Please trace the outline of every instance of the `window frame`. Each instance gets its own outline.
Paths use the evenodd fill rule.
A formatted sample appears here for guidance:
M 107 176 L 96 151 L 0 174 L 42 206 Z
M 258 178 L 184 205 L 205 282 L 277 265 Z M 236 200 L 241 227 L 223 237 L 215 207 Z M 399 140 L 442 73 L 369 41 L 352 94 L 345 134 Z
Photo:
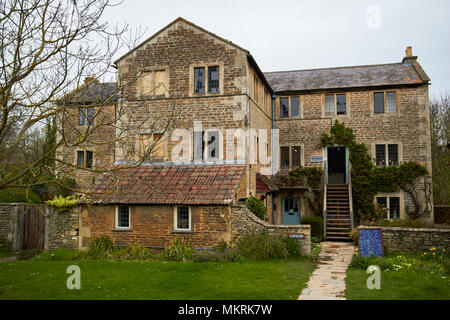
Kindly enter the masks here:
M 397 142 L 376 142 L 378 143 L 374 143 L 373 150 L 373 154 L 375 161 L 375 166 L 378 168 L 393 166 L 399 166 L 401 162 L 402 156 L 401 158 L 401 153 L 402 147 L 401 149 L 401 144 Z M 392 145 L 396 145 L 397 147 L 397 164 L 393 164 L 393 165 L 390 164 L 389 151 L 389 146 Z M 384 148 L 384 163 L 383 167 L 378 165 L 377 156 L 377 146 L 378 146 L 383 144 Z
M 347 92 L 337 92 L 335 93 L 325 93 L 324 96 L 323 100 L 324 108 L 324 115 L 327 116 L 345 116 L 349 114 L 348 101 Z M 341 95 L 345 96 L 345 113 L 339 113 L 338 115 L 337 106 L 337 96 L 341 96 Z M 333 113 L 327 113 L 326 104 L 326 97 L 328 96 L 333 96 L 334 98 L 334 109 Z
M 93 106 L 78 106 L 78 114 L 77 125 L 80 126 L 93 125 L 94 123 L 95 115 L 95 111 Z M 92 118 L 90 121 L 89 117 L 91 113 L 92 114 Z
M 304 162 L 303 157 L 304 148 L 304 144 L 292 144 L 290 145 L 283 145 L 279 146 L 279 167 L 281 170 L 286 169 L 290 169 L 297 168 L 303 166 Z M 293 164 L 293 148 L 296 148 L 294 147 L 300 148 L 299 153 L 300 161 L 299 166 L 294 167 Z M 282 166 L 282 154 L 281 149 L 283 148 L 288 148 L 288 166 Z
M 137 95 L 144 97 L 154 97 L 158 98 L 163 97 L 169 97 L 169 74 L 168 70 L 169 70 L 168 66 L 158 66 L 158 67 L 151 69 L 144 70 L 138 80 L 137 87 Z M 165 80 L 163 84 L 164 88 L 164 94 L 156 94 L 160 87 L 156 85 L 156 75 L 159 71 L 164 73 L 164 80 Z M 151 88 L 149 92 L 144 92 L 144 87 L 143 83 L 145 76 L 150 76 Z M 158 82 L 161 83 L 163 82 Z
M 117 205 L 115 208 L 115 229 L 126 230 L 130 230 L 131 228 L 131 206 L 123 205 Z M 121 226 L 119 226 L 119 208 L 121 207 L 127 207 L 128 209 L 128 225 L 127 227 Z
M 385 198 L 386 200 L 386 207 L 383 208 L 387 210 L 387 215 L 386 220 L 397 220 L 401 219 L 402 215 L 402 196 L 399 194 L 380 194 L 376 196 L 375 197 L 374 201 L 375 205 L 379 205 L 378 200 L 378 198 Z M 398 218 L 395 218 L 395 219 L 391 217 L 391 198 L 398 198 Z
M 84 149 L 80 150 L 78 149 L 74 151 L 76 155 L 75 158 L 75 163 L 77 168 L 93 169 L 94 167 L 95 160 L 94 157 L 94 152 L 91 150 Z M 91 160 L 91 166 L 88 167 L 87 164 L 87 154 L 89 151 L 92 155 Z M 78 155 L 79 153 L 83 153 L 83 164 L 81 165 L 78 164 Z
M 385 114 L 383 115 L 392 114 L 398 114 L 399 110 L 399 93 L 397 89 L 394 89 L 390 90 L 378 90 L 372 91 L 372 106 L 371 111 L 372 115 L 378 115 Z M 383 95 L 383 112 L 375 112 L 375 94 L 377 94 L 378 93 L 382 93 Z M 387 111 L 387 94 L 390 93 L 395 93 L 395 111 Z
M 285 96 L 279 96 L 277 103 L 278 103 L 278 111 L 279 109 L 278 118 L 281 119 L 299 119 L 303 117 L 302 114 L 302 95 L 289 95 Z M 298 98 L 298 115 L 293 116 L 292 113 L 292 99 L 294 98 Z M 287 99 L 287 116 L 282 116 L 281 111 L 281 99 Z
M 211 96 L 223 94 L 224 86 L 223 88 L 224 74 L 224 67 L 222 62 L 212 62 L 210 63 L 202 63 L 194 64 L 190 65 L 189 78 L 189 96 Z M 204 69 L 204 91 L 199 93 L 195 92 L 196 83 L 195 78 L 195 70 L 200 68 Z M 217 67 L 218 77 L 218 83 L 217 92 L 210 92 L 210 85 L 209 68 L 213 67 Z
M 176 232 L 192 232 L 192 213 L 191 206 L 188 206 L 180 205 L 178 206 L 174 206 L 174 226 L 173 230 Z M 188 208 L 188 218 L 189 228 L 178 228 L 178 208 L 180 208 L 183 207 Z

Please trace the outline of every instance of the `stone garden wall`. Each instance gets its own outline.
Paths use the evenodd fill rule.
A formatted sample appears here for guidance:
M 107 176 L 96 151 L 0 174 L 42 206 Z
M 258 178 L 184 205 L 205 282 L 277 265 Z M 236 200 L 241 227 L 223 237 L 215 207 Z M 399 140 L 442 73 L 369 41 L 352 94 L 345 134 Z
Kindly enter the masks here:
M 383 244 L 386 249 L 392 251 L 399 251 L 403 252 L 416 251 L 426 251 L 432 248 L 436 248 L 450 250 L 450 229 L 436 229 L 414 228 L 383 227 L 382 227 Z M 364 226 L 359 228 L 365 228 Z
M 232 220 L 231 225 L 231 234 L 233 238 L 249 232 L 266 232 L 271 235 L 283 235 L 287 236 L 291 234 L 302 234 L 304 238 L 297 238 L 297 240 L 300 244 L 301 248 L 301 252 L 305 255 L 310 256 L 311 252 L 311 232 L 310 225 L 272 225 L 258 218 L 244 206 L 231 206 L 231 216 Z
M 67 248 L 78 249 L 79 243 L 78 237 L 79 221 L 78 209 L 74 209 L 70 211 L 62 212 L 58 212 L 52 207 L 45 205 L 36 205 L 45 217 L 45 225 L 43 230 L 45 242 L 44 249 Z M 24 232 L 24 217 L 30 204 L 18 203 L 0 204 L 0 243 L 9 243 L 14 251 L 22 250 L 23 246 Z

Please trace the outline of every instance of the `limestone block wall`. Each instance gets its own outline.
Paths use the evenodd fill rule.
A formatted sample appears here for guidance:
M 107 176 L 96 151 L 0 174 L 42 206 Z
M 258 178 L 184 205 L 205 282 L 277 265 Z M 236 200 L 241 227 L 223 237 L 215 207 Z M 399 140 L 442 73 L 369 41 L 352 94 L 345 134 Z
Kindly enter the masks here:
M 266 232 L 270 235 L 280 235 L 287 236 L 290 234 L 302 234 L 305 236 L 301 239 L 297 239 L 300 245 L 302 254 L 310 256 L 311 252 L 311 232 L 310 225 L 272 225 L 258 218 L 244 206 L 231 206 L 231 234 L 233 238 L 239 237 L 241 235 L 252 232 L 259 233 Z

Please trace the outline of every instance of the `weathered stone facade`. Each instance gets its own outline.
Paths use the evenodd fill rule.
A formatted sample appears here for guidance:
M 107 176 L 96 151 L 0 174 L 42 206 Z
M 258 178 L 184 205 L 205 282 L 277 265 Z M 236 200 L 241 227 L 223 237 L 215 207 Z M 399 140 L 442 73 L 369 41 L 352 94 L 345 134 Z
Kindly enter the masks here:
M 391 251 L 408 252 L 427 251 L 431 248 L 450 250 L 450 229 L 437 229 L 415 228 L 381 227 L 382 231 L 383 245 L 387 250 Z M 359 228 L 368 228 L 362 226 Z

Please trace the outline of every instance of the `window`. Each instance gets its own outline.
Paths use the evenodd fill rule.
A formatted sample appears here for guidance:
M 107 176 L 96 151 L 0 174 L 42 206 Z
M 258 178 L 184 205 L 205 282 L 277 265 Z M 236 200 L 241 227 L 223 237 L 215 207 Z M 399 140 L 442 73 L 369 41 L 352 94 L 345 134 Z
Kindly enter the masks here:
M 375 144 L 376 166 L 379 167 L 383 167 L 387 165 L 390 166 L 396 166 L 399 164 L 398 145 L 399 144 L 387 144 L 389 145 L 381 144 L 377 144 L 376 146 Z M 387 163 L 386 159 L 388 159 Z M 386 153 L 387 150 L 387 155 Z
M 119 229 L 129 229 L 130 227 L 130 207 L 126 206 L 119 206 L 117 207 L 116 208 L 116 225 L 115 227 Z
M 143 73 L 140 79 L 139 84 L 139 91 L 141 95 L 160 96 L 164 96 L 167 91 L 167 81 L 166 70 L 157 70 Z
M 205 93 L 205 68 L 203 67 L 199 68 L 194 68 L 194 93 L 197 94 L 201 94 Z
M 88 122 L 91 126 L 93 124 L 94 116 L 94 108 L 92 107 L 79 107 L 78 110 L 78 125 L 86 125 Z
M 346 94 L 333 94 L 331 95 L 325 95 L 325 113 L 328 115 L 336 115 L 334 114 L 341 115 L 346 114 Z
M 281 167 L 289 167 L 289 147 L 280 147 L 280 151 Z
M 336 105 L 337 113 L 338 115 L 345 114 L 346 114 L 346 95 L 344 94 L 338 94 L 337 96 L 336 94 L 337 107 Z
M 299 146 L 294 146 L 292 147 L 291 148 L 291 167 L 299 167 L 301 164 L 301 151 Z
M 380 167 L 384 167 L 386 165 L 385 160 L 385 145 L 376 145 L 376 166 Z
M 219 67 L 217 66 L 210 66 L 212 67 L 208 67 L 208 92 L 211 93 L 218 93 L 219 91 Z
M 298 97 L 280 97 L 280 118 L 296 117 L 300 116 L 300 97 L 296 96 Z
M 219 135 L 219 131 L 215 131 L 199 132 L 195 131 L 194 134 L 194 160 L 199 161 L 205 160 L 210 161 L 219 160 L 219 151 L 220 145 L 219 141 L 220 137 Z M 205 139 L 207 140 L 205 145 Z
M 300 101 L 299 97 L 291 97 L 291 117 L 299 116 L 300 114 Z
M 175 230 L 191 230 L 191 212 L 190 207 L 182 206 L 177 206 L 179 207 L 175 207 L 174 222 Z
M 140 134 L 139 139 L 139 157 L 143 158 L 145 157 L 144 161 L 150 157 L 154 159 L 164 159 L 165 153 L 165 147 L 163 139 L 162 141 L 163 133 L 154 133 L 152 134 Z
M 375 92 L 374 95 L 374 112 L 375 114 L 388 112 L 387 113 L 397 112 L 397 101 L 396 92 L 394 91 L 389 91 L 387 92 Z M 386 105 L 386 110 L 385 108 Z
M 288 98 L 280 98 L 280 116 L 281 118 L 285 118 L 289 117 L 289 102 Z
M 398 197 L 377 197 L 376 199 L 376 203 L 381 207 L 387 210 L 387 214 L 388 215 L 383 218 L 392 219 L 399 219 L 400 217 L 400 198 Z
M 301 147 L 299 146 L 293 146 L 289 147 L 280 147 L 280 156 L 281 164 L 280 162 L 281 167 L 286 167 L 290 168 L 299 167 L 301 164 Z
M 92 168 L 93 166 L 93 152 L 89 151 L 77 151 L 77 166 L 79 167 Z

